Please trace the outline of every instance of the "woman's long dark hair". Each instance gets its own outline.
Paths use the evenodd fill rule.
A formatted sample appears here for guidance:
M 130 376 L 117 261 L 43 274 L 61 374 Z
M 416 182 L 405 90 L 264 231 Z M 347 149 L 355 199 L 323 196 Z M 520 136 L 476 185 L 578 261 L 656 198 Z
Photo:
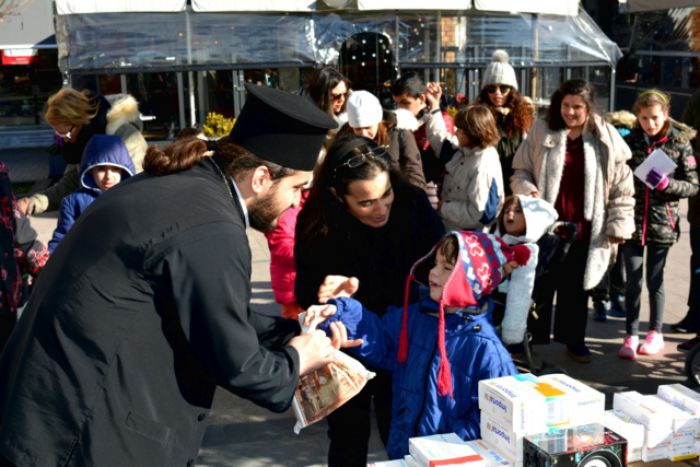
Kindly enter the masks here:
M 268 168 L 272 180 L 277 180 L 294 172 L 294 170 L 267 161 L 256 156 L 242 147 L 236 144 L 228 137 L 221 138 L 214 146 L 195 136 L 176 140 L 164 149 L 154 146 L 148 148 L 143 165 L 144 171 L 155 176 L 163 176 L 183 171 L 191 168 L 201 160 L 209 156 L 213 156 L 224 173 L 231 178 L 236 179 L 248 171 L 260 166 L 264 166 Z
M 550 105 L 547 110 L 546 120 L 550 129 L 554 131 L 559 131 L 568 128 L 561 114 L 561 108 L 562 102 L 565 96 L 570 95 L 580 96 L 584 101 L 586 105 L 588 114 L 587 125 L 589 131 L 595 131 L 595 125 L 594 121 L 595 109 L 594 105 L 595 99 L 595 90 L 592 84 L 585 80 L 581 79 L 574 79 L 563 82 L 560 86 L 551 96 Z
M 517 135 L 527 133 L 530 129 L 534 121 L 535 116 L 533 107 L 518 90 L 512 88 L 506 99 L 504 107 L 511 110 L 506 116 L 505 120 L 506 124 L 506 133 L 509 138 Z M 497 111 L 490 99 L 484 86 L 477 98 L 477 103 L 485 105 L 491 110 L 495 118 Z
M 300 234 L 306 238 L 323 237 L 328 235 L 330 225 L 339 212 L 347 211 L 341 200 L 348 194 L 348 186 L 355 181 L 372 179 L 382 172 L 390 173 L 390 162 L 388 157 L 369 157 L 359 166 L 352 168 L 341 165 L 355 155 L 365 154 L 371 151 L 379 153 L 379 147 L 372 141 L 355 135 L 351 133 L 338 136 L 331 146 L 322 164 L 317 167 L 309 196 L 299 216 Z
M 305 89 L 309 96 L 316 104 L 320 109 L 328 113 L 329 115 L 334 116 L 332 108 L 333 99 L 331 98 L 332 90 L 342 82 L 346 84 L 349 93 L 350 87 L 350 83 L 348 79 L 333 67 L 327 66 L 314 71 L 309 77 Z M 347 105 L 347 98 L 345 102 Z

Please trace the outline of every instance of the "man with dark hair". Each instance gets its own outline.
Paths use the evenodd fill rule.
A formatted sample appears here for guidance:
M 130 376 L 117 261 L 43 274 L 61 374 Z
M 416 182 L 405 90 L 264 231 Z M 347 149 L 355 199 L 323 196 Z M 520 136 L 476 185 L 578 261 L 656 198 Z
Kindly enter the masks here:
M 146 172 L 112 188 L 91 205 L 63 240 L 39 278 L 24 314 L 0 359 L 0 465 L 35 466 L 191 466 L 195 463 L 216 386 L 222 387 L 261 406 L 277 412 L 288 409 L 300 376 L 328 362 L 333 352 L 331 342 L 321 331 L 300 336 L 297 322 L 266 317 L 251 311 L 251 253 L 245 228 L 271 229 L 285 210 L 298 204 L 301 189 L 308 181 L 328 130 L 336 126 L 332 119 L 303 97 L 256 86 L 248 86 L 249 96 L 231 135 L 211 154 L 206 143 L 195 137 L 177 141 L 164 151 L 151 147 L 145 163 Z
M 421 155 L 421 159 L 426 181 L 440 185 L 444 174 L 444 166 L 451 156 L 436 154 L 431 148 L 430 143 L 426 135 L 424 115 L 429 111 L 426 102 L 427 86 L 417 74 L 406 74 L 392 84 L 392 95 L 396 105 L 400 108 L 408 110 L 416 117 L 420 126 L 413 132 Z M 446 112 L 436 109 L 432 112 L 441 112 L 448 131 L 453 135 L 455 131 L 453 118 Z

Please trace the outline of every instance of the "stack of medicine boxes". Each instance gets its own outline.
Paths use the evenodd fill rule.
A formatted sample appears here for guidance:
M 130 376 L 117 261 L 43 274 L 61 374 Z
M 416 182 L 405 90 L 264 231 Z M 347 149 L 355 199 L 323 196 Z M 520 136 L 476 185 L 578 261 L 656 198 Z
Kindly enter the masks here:
M 606 412 L 604 425 L 624 437 L 628 440 L 628 463 L 640 460 L 647 462 L 665 459 L 673 461 L 681 461 L 695 458 L 699 453 L 700 415 L 700 394 L 679 384 L 658 386 L 657 395 L 643 395 L 635 391 L 614 394 L 613 410 Z
M 516 467 L 522 466 L 523 458 L 523 440 L 525 436 L 546 432 L 552 429 L 565 428 L 594 423 L 603 423 L 605 408 L 605 395 L 574 379 L 562 374 L 554 374 L 537 377 L 531 374 L 518 375 L 479 381 L 479 407 L 481 411 L 481 438 L 489 446 L 495 449 Z

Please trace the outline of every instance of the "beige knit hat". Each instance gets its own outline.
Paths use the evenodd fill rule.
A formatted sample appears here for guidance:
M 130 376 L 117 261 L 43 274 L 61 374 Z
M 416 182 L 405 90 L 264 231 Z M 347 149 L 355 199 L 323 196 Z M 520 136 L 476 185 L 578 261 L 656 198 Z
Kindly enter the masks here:
M 505 50 L 499 49 L 492 54 L 492 61 L 486 68 L 483 74 L 482 83 L 481 87 L 483 87 L 492 84 L 501 84 L 508 85 L 517 90 L 518 86 L 514 69 L 509 63 L 509 55 Z

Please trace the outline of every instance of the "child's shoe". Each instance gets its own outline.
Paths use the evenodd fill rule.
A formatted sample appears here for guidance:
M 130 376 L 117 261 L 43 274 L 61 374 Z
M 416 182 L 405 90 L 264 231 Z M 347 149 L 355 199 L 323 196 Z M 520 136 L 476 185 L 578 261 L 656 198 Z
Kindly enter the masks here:
M 624 342 L 622 347 L 619 349 L 618 354 L 619 357 L 625 359 L 636 359 L 637 353 L 637 349 L 639 345 L 639 337 L 636 335 L 627 335 Z
M 639 348 L 638 353 L 644 355 L 655 355 L 662 351 L 664 347 L 663 335 L 655 330 L 648 331 L 648 333 L 643 344 Z

